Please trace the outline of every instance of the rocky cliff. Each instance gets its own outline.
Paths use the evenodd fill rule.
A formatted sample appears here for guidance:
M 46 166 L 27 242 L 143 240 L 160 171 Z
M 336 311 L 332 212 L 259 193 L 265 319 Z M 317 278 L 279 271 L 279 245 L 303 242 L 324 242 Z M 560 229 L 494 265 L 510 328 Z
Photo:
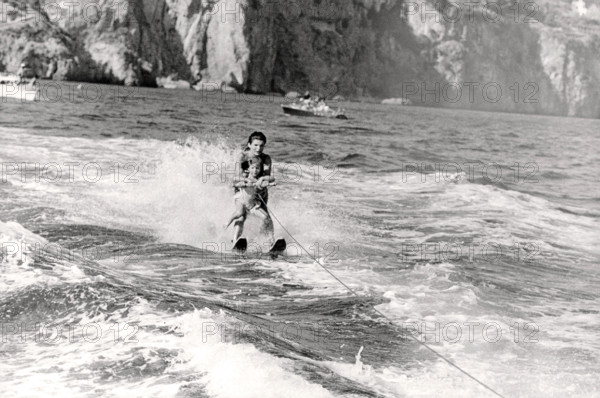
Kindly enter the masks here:
M 311 90 L 326 95 L 393 97 L 407 97 L 414 103 L 442 106 L 575 116 L 600 117 L 600 13 L 597 6 L 581 0 L 578 7 L 566 0 L 515 3 L 511 1 L 491 3 L 382 0 L 153 0 L 0 0 L 0 71 L 15 71 L 21 61 L 28 61 L 41 76 L 57 79 L 154 86 L 158 82 L 183 80 L 199 87 L 217 88 L 224 85 L 255 93 Z

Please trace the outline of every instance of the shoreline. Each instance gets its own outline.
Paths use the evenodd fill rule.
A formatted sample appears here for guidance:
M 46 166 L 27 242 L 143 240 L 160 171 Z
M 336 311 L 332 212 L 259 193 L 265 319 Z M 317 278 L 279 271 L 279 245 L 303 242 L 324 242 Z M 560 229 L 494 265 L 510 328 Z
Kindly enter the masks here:
M 172 91 L 186 96 L 190 95 L 200 97 L 202 101 L 227 103 L 236 102 L 261 103 L 269 103 L 281 105 L 294 103 L 296 99 L 276 92 L 262 93 L 255 93 L 215 90 L 199 90 L 192 87 L 188 88 L 175 87 L 171 88 L 144 86 L 132 86 L 120 84 L 65 80 L 40 79 L 37 80 L 38 92 L 34 100 L 22 98 L 21 102 L 57 102 L 65 100 L 72 102 L 119 102 L 134 98 L 141 90 L 162 91 Z M 410 105 L 392 104 L 382 104 L 383 98 L 363 96 L 359 97 L 343 97 L 343 99 L 327 99 L 326 103 L 332 108 L 340 107 L 344 104 L 357 104 L 380 105 L 393 111 L 398 109 L 409 108 L 424 108 L 481 112 L 486 112 L 502 114 L 594 120 L 600 120 L 600 116 L 596 118 L 592 117 L 574 116 L 535 112 L 519 112 L 500 109 L 481 109 L 477 107 L 447 106 L 438 104 L 422 102 L 414 102 Z M 0 101 L 6 103 L 7 99 L 5 94 L 13 84 L 0 84 Z M 20 100 L 12 95 L 11 102 Z M 32 93 L 28 93 L 29 98 Z

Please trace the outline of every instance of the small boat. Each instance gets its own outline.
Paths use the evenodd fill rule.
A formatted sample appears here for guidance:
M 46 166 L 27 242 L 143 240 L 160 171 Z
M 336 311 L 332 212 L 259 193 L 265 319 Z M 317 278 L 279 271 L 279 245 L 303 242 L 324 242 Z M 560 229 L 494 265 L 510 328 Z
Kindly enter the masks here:
M 4 102 L 8 99 L 15 100 L 23 102 L 28 101 L 39 101 L 39 92 L 38 88 L 36 84 L 25 84 L 7 83 L 9 84 L 0 83 L 0 101 Z
M 0 73 L 0 99 L 4 100 L 7 99 L 11 99 L 25 101 L 34 101 L 39 99 L 38 92 L 39 94 L 38 86 L 35 84 L 37 79 L 23 79 L 15 74 L 8 74 Z
M 296 116 L 311 117 L 324 117 L 342 119 L 349 119 L 339 110 L 335 111 L 327 106 L 323 109 L 319 109 L 311 106 L 302 105 L 297 103 L 291 103 L 293 104 L 281 105 L 285 114 Z

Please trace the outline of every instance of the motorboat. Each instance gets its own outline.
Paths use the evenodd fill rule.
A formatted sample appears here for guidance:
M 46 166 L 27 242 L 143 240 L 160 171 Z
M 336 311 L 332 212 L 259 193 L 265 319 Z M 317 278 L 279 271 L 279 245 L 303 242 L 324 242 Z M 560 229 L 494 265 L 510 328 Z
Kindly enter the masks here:
M 348 119 L 341 109 L 334 110 L 323 103 L 316 103 L 313 101 L 306 101 L 296 102 L 289 104 L 281 104 L 282 108 L 285 114 L 296 116 L 311 117 L 324 117 L 342 119 Z

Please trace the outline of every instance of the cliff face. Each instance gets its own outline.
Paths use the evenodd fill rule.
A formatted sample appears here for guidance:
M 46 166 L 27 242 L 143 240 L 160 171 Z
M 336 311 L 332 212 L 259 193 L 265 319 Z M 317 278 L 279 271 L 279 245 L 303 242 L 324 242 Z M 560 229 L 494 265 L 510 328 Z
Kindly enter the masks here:
M 386 96 L 399 95 L 403 79 L 430 79 L 438 74 L 429 65 L 429 60 L 420 57 L 421 46 L 407 24 L 401 22 L 402 4 L 398 1 L 363 1 L 331 0 L 324 2 L 309 0 L 299 0 L 291 3 L 256 0 L 249 4 L 245 32 L 250 48 L 250 65 L 245 87 L 251 91 L 302 91 L 309 89 L 330 96 L 337 95 L 363 95 Z
M 597 104 L 600 94 L 600 20 L 599 16 L 585 17 L 575 13 L 569 1 L 560 1 L 515 4 L 498 2 L 495 6 L 475 6 L 468 2 L 439 3 L 436 11 L 432 5 L 425 13 L 430 17 L 425 19 L 422 13 L 408 12 L 408 22 L 416 35 L 424 40 L 434 67 L 444 78 L 440 85 L 460 86 L 464 91 L 455 104 L 469 108 L 590 117 L 600 117 L 600 108 Z M 446 100 L 452 103 L 454 92 L 450 87 Z M 467 90 L 473 87 L 474 101 L 469 98 Z
M 578 38 L 565 39 L 562 31 L 552 28 L 544 27 L 540 29 L 541 45 L 540 54 L 544 73 L 550 80 L 553 91 L 559 98 L 563 106 L 562 113 L 571 116 L 600 117 L 600 38 L 597 34 L 591 38 Z
M 598 15 L 583 17 L 577 14 L 568 1 L 538 2 L 515 5 L 511 2 L 474 5 L 470 2 L 375 0 L 306 0 L 284 1 L 262 0 L 87 0 L 75 2 L 48 0 L 0 1 L 0 70 L 15 71 L 22 60 L 28 60 L 40 76 L 63 79 L 152 86 L 168 77 L 168 81 L 183 80 L 202 87 L 227 85 L 249 92 L 281 92 L 310 90 L 324 95 L 406 97 L 413 102 L 442 106 L 593 117 L 600 117 L 600 48 Z
M 33 10 L 34 1 L 5 1 L 0 3 L 0 71 L 7 71 L 16 72 L 21 62 L 26 60 L 35 69 L 38 75 L 45 76 L 49 64 L 51 70 L 50 76 L 63 77 L 70 68 L 74 59 L 75 43 L 70 36 L 57 27 L 50 24 L 45 18 L 45 16 Z

